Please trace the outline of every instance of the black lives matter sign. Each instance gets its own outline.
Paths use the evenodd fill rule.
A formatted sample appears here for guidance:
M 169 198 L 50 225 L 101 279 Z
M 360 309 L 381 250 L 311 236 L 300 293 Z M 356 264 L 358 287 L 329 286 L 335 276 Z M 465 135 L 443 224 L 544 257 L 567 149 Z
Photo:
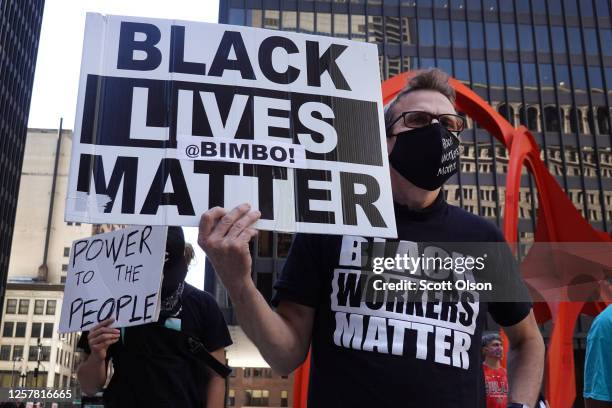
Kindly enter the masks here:
M 166 225 L 197 225 L 202 212 L 217 205 L 228 208 L 247 201 L 263 213 L 257 226 L 262 229 L 297 232 L 317 232 L 389 237 L 396 235 L 384 134 L 377 50 L 375 45 L 326 37 L 225 25 L 88 14 L 87 19 L 66 212 L 66 220 L 95 223 Z

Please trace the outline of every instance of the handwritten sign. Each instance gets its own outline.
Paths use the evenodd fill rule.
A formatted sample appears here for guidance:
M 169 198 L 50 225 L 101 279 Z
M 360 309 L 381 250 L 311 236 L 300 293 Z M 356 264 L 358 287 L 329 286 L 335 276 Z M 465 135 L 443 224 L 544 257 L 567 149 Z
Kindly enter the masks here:
M 111 317 L 116 320 L 112 327 L 133 326 L 157 321 L 159 314 L 159 295 L 165 251 L 167 229 L 163 227 L 136 226 L 75 241 L 72 244 L 59 329 L 60 333 L 88 330 L 99 322 Z

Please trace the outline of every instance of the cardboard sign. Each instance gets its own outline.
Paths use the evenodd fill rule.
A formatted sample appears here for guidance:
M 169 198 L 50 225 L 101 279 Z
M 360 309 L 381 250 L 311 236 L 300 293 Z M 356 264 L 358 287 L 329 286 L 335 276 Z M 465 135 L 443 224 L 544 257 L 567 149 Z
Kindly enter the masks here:
M 73 241 L 70 253 L 69 265 L 65 287 L 59 331 L 62 333 L 87 330 L 109 317 L 115 317 L 114 327 L 133 326 L 157 321 L 159 314 L 159 297 L 165 253 L 167 228 L 156 226 L 141 226 L 128 228 Z
M 203 211 L 216 206 L 231 208 L 246 201 L 263 214 L 256 228 L 282 231 L 396 237 L 396 229 L 391 194 L 380 85 L 377 45 L 334 38 L 227 25 L 89 14 L 87 18 L 65 219 L 77 222 L 196 226 Z

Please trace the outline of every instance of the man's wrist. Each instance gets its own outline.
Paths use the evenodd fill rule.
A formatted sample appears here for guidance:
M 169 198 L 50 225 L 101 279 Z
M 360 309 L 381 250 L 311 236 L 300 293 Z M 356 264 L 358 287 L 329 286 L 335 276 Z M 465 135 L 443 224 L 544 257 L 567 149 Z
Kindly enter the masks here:
M 253 288 L 250 287 L 254 287 L 254 282 L 249 275 L 243 279 L 237 280 L 226 285 L 230 297 L 234 303 L 241 303 L 244 299 L 249 290 Z
M 104 360 L 106 359 L 102 358 L 96 354 L 93 353 L 89 355 L 91 356 L 89 357 L 94 364 L 100 364 L 106 361 Z

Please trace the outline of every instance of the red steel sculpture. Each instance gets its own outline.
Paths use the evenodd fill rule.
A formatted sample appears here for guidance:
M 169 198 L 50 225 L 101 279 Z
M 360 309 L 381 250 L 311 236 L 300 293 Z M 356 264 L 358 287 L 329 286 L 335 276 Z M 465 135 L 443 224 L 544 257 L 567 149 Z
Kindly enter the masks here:
M 518 212 L 521 172 L 524 164 L 534 178 L 538 194 L 537 221 L 534 242 L 612 242 L 610 235 L 595 229 L 585 220 L 548 170 L 540 155 L 540 150 L 533 136 L 525 126 L 515 128 L 502 116 L 477 94 L 457 80 L 451 78 L 450 83 L 456 91 L 456 109 L 470 117 L 502 143 L 508 151 L 509 159 L 507 175 L 503 223 L 503 232 L 508 243 L 515 245 L 518 232 Z M 545 378 L 546 397 L 553 408 L 571 408 L 576 397 L 573 337 L 576 321 L 581 313 L 597 315 L 610 303 L 607 297 L 605 301 L 590 302 L 544 301 L 534 303 L 534 313 L 539 324 L 552 320 L 552 332 L 547 347 Z M 301 367 L 296 370 L 294 378 L 294 408 L 306 408 L 310 361 L 310 355 Z M 389 79 L 382 84 L 383 103 L 387 105 L 416 73 L 406 72 Z M 527 255 L 522 265 L 530 261 Z

